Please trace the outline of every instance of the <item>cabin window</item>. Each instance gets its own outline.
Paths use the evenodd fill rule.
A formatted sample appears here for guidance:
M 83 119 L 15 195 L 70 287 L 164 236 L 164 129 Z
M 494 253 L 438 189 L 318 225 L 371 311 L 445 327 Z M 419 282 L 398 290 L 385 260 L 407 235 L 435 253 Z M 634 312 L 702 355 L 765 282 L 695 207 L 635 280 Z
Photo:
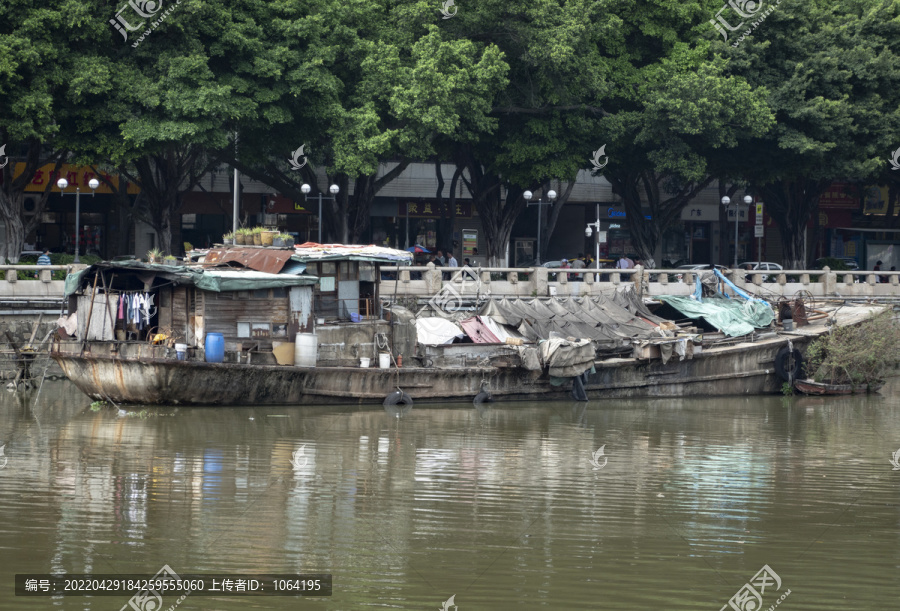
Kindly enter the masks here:
M 237 338 L 250 338 L 250 323 L 246 322 L 237 322 Z
M 283 287 L 275 288 L 271 289 L 271 296 L 273 299 L 282 298 L 287 298 L 287 290 Z
M 251 337 L 255 338 L 268 337 L 271 335 L 271 327 L 269 323 L 250 323 L 251 331 Z
M 257 289 L 252 292 L 252 298 L 257 299 L 269 299 L 269 289 Z
M 332 276 L 328 277 L 320 277 L 319 282 L 319 292 L 331 292 L 335 291 L 335 277 Z
M 320 275 L 325 276 L 334 276 L 336 273 L 336 266 L 334 262 L 323 262 L 319 264 L 320 268 Z
M 250 291 L 244 290 L 240 291 L 236 291 L 236 298 L 239 299 L 249 299 L 250 295 Z
M 361 262 L 359 265 L 359 280 L 362 282 L 375 282 L 375 274 L 376 272 L 374 264 Z
M 272 328 L 272 336 L 277 337 L 287 337 L 287 324 L 275 324 Z

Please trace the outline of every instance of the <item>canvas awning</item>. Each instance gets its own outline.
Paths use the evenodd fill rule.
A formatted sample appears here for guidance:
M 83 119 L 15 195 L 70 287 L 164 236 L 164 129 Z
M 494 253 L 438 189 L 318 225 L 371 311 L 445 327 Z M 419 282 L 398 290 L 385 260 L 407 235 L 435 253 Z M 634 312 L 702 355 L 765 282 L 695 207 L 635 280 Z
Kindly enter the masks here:
M 249 270 L 237 270 L 217 268 L 205 269 L 194 266 L 174 266 L 129 261 L 125 262 L 103 262 L 92 265 L 77 273 L 68 275 L 65 282 L 65 295 L 70 296 L 93 284 L 95 274 L 106 272 L 104 280 L 109 284 L 116 281 L 120 283 L 134 277 L 144 284 L 151 284 L 158 279 L 181 285 L 193 285 L 204 290 L 216 292 L 290 287 L 315 285 L 319 280 L 315 276 L 284 274 L 274 274 Z M 107 285 L 108 290 L 120 290 L 115 286 Z

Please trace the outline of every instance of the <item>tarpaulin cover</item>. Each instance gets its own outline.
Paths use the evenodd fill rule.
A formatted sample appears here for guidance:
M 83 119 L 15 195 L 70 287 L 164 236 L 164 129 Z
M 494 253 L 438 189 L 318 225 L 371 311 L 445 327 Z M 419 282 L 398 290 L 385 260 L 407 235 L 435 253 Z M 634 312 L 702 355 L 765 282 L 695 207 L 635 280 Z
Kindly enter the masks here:
M 293 259 L 300 262 L 344 260 L 401 264 L 410 262 L 413 258 L 412 254 L 406 251 L 371 245 L 320 244 L 311 242 L 296 246 Z
M 659 328 L 603 296 L 591 297 L 573 297 L 550 299 L 508 299 L 490 300 L 482 307 L 480 315 L 514 328 L 526 338 L 532 341 L 550 338 L 551 333 L 558 333 L 565 337 L 594 340 L 601 349 L 620 349 L 631 346 L 632 339 L 648 339 L 660 336 Z
M 476 316 L 461 321 L 460 324 L 473 343 L 501 343 L 501 340 L 495 335 L 491 331 L 480 318 Z
M 774 313 L 767 304 L 757 301 L 749 301 L 741 302 L 720 296 L 704 297 L 702 303 L 689 297 L 679 296 L 658 296 L 657 299 L 670 305 L 684 315 L 692 319 L 702 318 L 726 335 L 734 337 L 751 333 L 756 328 L 767 328 L 774 319 Z
M 458 325 L 451 321 L 440 317 L 424 317 L 415 319 L 417 338 L 418 342 L 425 345 L 439 345 L 452 343 L 454 339 L 465 337 L 465 334 Z
M 594 348 L 590 340 L 584 340 L 570 341 L 555 337 L 540 343 L 539 348 L 541 359 L 545 365 L 549 366 L 549 376 L 566 378 L 580 375 L 593 367 L 594 359 Z
M 115 273 L 115 278 L 109 273 L 105 279 L 107 283 L 126 280 L 130 276 L 137 277 L 142 283 L 157 278 L 176 284 L 196 286 L 201 289 L 216 292 L 304 286 L 315 285 L 319 278 L 313 276 L 303 276 L 283 274 L 270 274 L 262 272 L 240 270 L 212 269 L 207 270 L 197 267 L 161 265 L 130 261 L 128 262 L 104 262 L 95 264 L 77 273 L 68 275 L 65 282 L 65 296 L 72 295 L 86 286 L 92 286 L 94 275 L 99 272 L 108 270 Z M 115 286 L 107 285 L 110 290 L 120 290 Z

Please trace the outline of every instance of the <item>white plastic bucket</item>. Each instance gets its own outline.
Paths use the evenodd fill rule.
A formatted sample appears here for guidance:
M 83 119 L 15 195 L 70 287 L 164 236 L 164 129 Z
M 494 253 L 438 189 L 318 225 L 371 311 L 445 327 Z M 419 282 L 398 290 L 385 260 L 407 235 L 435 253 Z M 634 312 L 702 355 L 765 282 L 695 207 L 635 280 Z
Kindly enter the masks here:
M 294 365 L 300 367 L 315 367 L 317 360 L 317 338 L 316 334 L 304 333 L 299 333 L 296 335 L 295 348 L 295 354 Z
M 363 368 L 368 368 L 370 365 L 370 358 L 361 357 L 360 360 L 360 367 Z
M 188 347 L 187 344 L 175 343 L 176 358 L 179 360 L 186 360 L 186 352 Z
M 382 369 L 390 369 L 390 353 L 379 353 L 379 367 Z

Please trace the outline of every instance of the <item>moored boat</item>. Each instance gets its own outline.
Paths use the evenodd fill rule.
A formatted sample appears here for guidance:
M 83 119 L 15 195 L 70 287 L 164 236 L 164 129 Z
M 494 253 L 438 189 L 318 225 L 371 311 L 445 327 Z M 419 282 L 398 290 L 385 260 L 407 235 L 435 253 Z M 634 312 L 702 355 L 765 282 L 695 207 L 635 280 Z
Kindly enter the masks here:
M 406 253 L 387 249 L 333 245 L 303 245 L 295 249 L 233 248 L 210 250 L 201 265 L 175 266 L 101 262 L 66 280 L 72 315 L 61 321 L 61 338 L 54 342 L 51 355 L 80 390 L 94 399 L 135 404 L 230 405 L 277 405 L 381 403 L 396 391 L 414 402 L 471 401 L 485 389 L 497 400 L 691 396 L 777 393 L 784 379 L 786 361 L 799 368 L 793 356 L 826 328 L 823 322 L 787 336 L 736 318 L 743 309 L 711 299 L 703 309 L 674 302 L 674 307 L 691 307 L 690 322 L 679 325 L 652 314 L 631 290 L 600 297 L 518 300 L 482 300 L 464 319 L 436 320 L 395 305 L 386 306 L 378 290 L 379 264 L 395 261 Z M 448 282 L 433 300 L 450 301 L 445 289 L 463 288 L 464 280 Z M 713 332 L 716 326 L 700 328 L 705 316 L 738 337 Z M 854 309 L 843 308 L 839 315 L 850 320 Z

